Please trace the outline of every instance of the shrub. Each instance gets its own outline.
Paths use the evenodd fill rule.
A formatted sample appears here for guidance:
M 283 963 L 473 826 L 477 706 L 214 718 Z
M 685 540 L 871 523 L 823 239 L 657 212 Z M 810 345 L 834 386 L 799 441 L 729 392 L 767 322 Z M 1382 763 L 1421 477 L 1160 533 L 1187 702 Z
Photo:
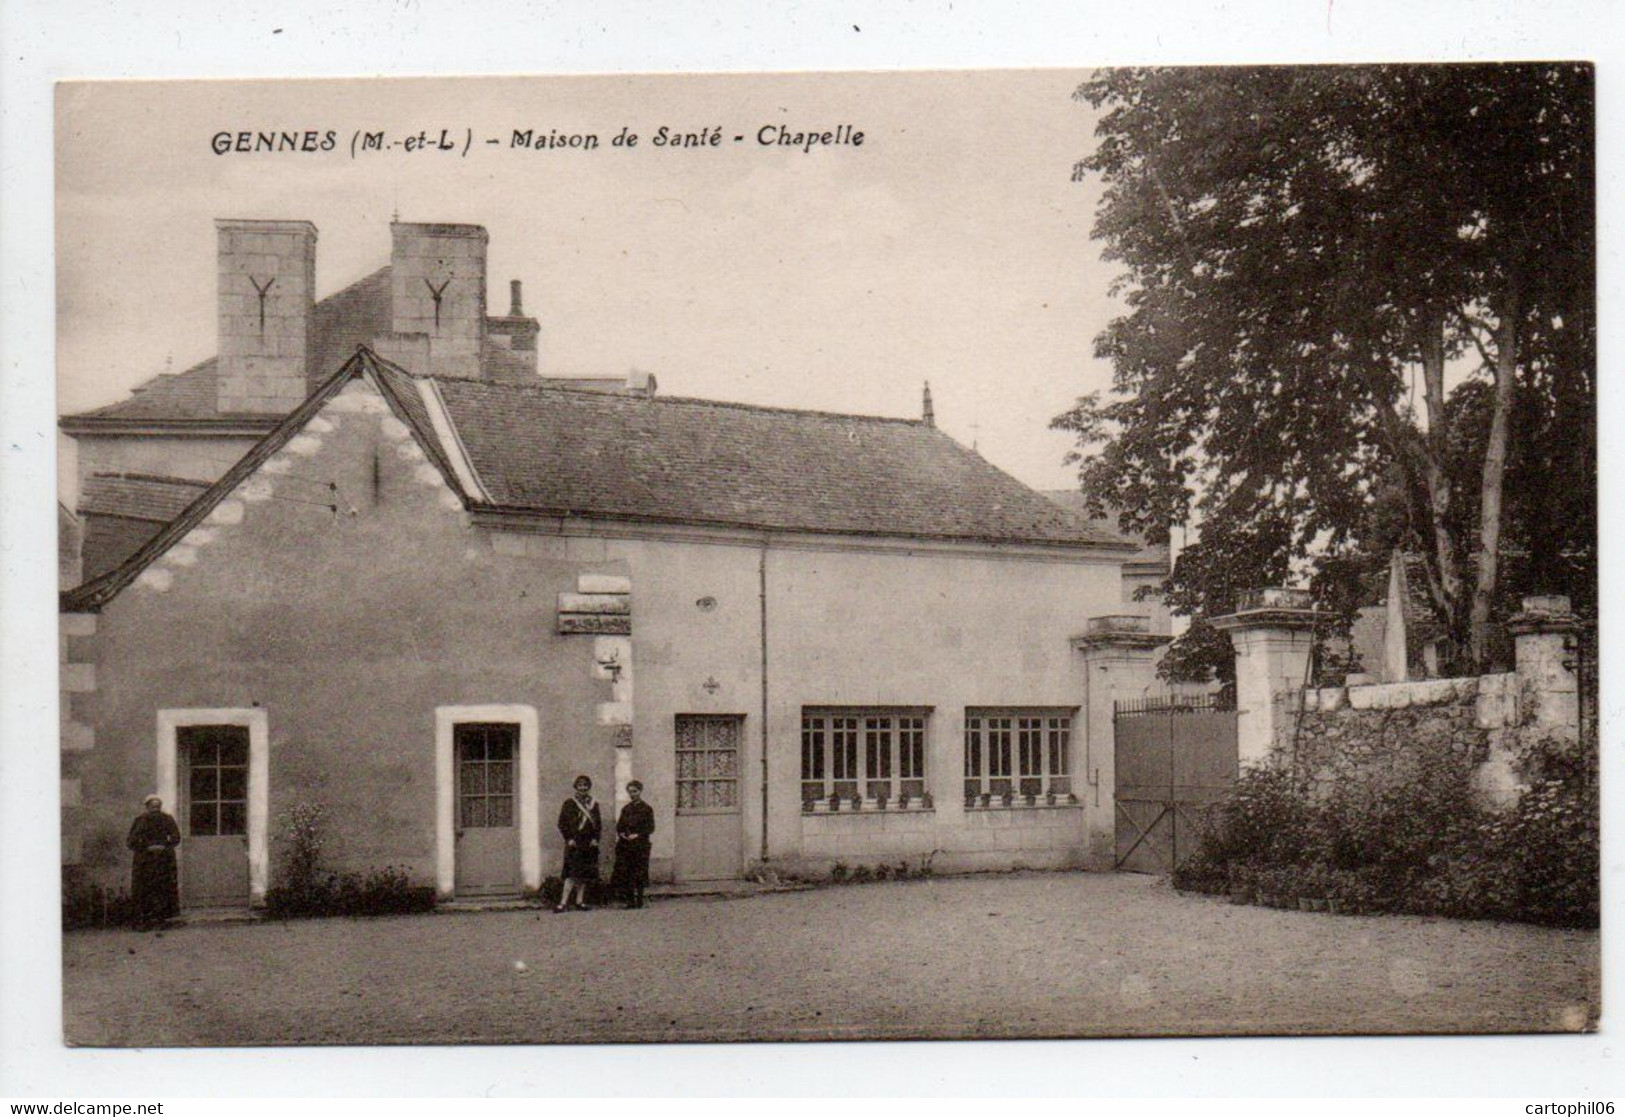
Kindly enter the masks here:
M 1361 771 L 1318 799 L 1281 767 L 1246 771 L 1216 810 L 1196 854 L 1174 874 L 1176 888 L 1215 891 L 1220 883 L 1237 897 L 1330 899 L 1349 912 L 1392 911 L 1463 918 L 1502 918 L 1572 926 L 1596 927 L 1599 917 L 1598 797 L 1595 753 L 1566 742 L 1541 742 L 1524 759 L 1524 772 L 1533 782 L 1511 810 L 1499 813 L 1481 809 L 1473 800 L 1470 760 L 1447 753 L 1427 754 L 1390 769 Z
M 1295 858 L 1307 839 L 1310 805 L 1285 769 L 1271 766 L 1247 769 L 1235 782 L 1229 795 L 1216 811 L 1199 847 L 1202 859 L 1217 866 L 1245 860 L 1289 861 Z
M 62 930 L 67 931 L 85 929 L 100 929 L 133 926 L 136 922 L 136 913 L 133 902 L 126 892 L 105 889 L 98 885 L 75 882 L 64 886 L 62 905 Z
M 398 867 L 384 867 L 361 873 L 327 873 L 313 881 L 305 881 L 296 889 L 284 885 L 268 889 L 266 897 L 266 913 L 273 918 L 289 918 L 335 916 L 366 916 L 421 913 L 433 910 L 436 901 L 434 887 L 413 885 L 407 871 Z

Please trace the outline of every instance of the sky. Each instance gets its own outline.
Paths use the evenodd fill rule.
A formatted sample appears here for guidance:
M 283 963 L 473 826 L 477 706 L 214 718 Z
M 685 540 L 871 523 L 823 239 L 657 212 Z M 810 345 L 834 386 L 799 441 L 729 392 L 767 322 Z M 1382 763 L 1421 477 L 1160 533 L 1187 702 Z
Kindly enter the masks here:
M 917 416 L 929 380 L 939 426 L 1030 486 L 1070 486 L 1075 471 L 1061 464 L 1071 441 L 1047 426 L 1078 394 L 1107 386 L 1110 370 L 1091 356 L 1092 340 L 1113 314 L 1109 269 L 1088 235 L 1099 190 L 1071 183 L 1071 167 L 1091 145 L 1093 110 L 1070 99 L 1081 70 L 877 74 L 75 83 L 57 88 L 57 258 L 59 411 L 67 413 L 115 401 L 155 373 L 182 370 L 215 352 L 215 217 L 306 219 L 318 226 L 317 296 L 334 292 L 389 261 L 389 219 L 478 223 L 489 229 L 489 311 L 506 312 L 509 278 L 523 280 L 525 309 L 542 323 L 540 362 L 546 375 L 619 376 L 635 368 L 656 374 L 663 394 L 889 416 Z M 213 153 L 217 132 L 334 131 L 331 152 Z M 397 148 L 351 157 L 356 131 L 385 132 L 386 143 L 423 133 L 475 139 L 468 153 Z M 794 131 L 861 130 L 863 143 L 803 150 L 757 142 L 762 127 Z M 598 150 L 514 150 L 513 129 L 598 135 Z M 718 127 L 720 147 L 655 147 L 660 126 L 682 134 Z M 642 138 L 632 149 L 611 144 L 624 126 Z

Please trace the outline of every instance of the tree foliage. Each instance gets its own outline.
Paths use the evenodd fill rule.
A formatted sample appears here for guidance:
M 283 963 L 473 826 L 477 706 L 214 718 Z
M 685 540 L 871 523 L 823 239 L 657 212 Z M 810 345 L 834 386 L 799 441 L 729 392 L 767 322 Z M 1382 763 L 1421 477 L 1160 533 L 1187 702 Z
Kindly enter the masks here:
M 1077 435 L 1081 485 L 1095 510 L 1121 509 L 1122 527 L 1159 540 L 1172 525 L 1200 521 L 1200 541 L 1181 555 L 1166 590 L 1175 611 L 1200 616 L 1228 610 L 1238 589 L 1278 581 L 1311 558 L 1326 598 L 1347 602 L 1385 493 L 1394 540 L 1426 555 L 1431 592 L 1466 667 L 1484 661 L 1503 555 L 1524 548 L 1518 572 L 1551 589 L 1578 550 L 1594 549 L 1593 97 L 1591 68 L 1575 64 L 1108 70 L 1076 93 L 1100 112 L 1095 150 L 1078 167 L 1105 185 L 1093 233 L 1122 272 L 1113 289 L 1126 308 L 1096 340 L 1095 353 L 1113 365 L 1113 393 L 1084 397 L 1054 424 Z

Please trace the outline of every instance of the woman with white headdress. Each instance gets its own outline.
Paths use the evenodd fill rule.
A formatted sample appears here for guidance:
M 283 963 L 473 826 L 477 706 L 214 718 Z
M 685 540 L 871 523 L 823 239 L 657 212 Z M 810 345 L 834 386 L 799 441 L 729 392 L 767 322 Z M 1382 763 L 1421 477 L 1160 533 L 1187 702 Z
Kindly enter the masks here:
M 134 820 L 127 838 L 127 846 L 133 852 L 131 896 L 136 912 L 138 928 L 151 929 L 161 926 L 179 912 L 178 878 L 176 850 L 181 841 L 179 828 L 174 818 L 163 811 L 161 797 L 150 794 L 144 801 L 145 811 Z

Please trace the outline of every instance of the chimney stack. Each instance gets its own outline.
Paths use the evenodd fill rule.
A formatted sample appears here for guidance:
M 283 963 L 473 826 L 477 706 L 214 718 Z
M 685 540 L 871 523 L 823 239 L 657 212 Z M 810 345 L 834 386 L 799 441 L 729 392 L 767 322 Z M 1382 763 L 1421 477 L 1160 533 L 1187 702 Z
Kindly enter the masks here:
M 532 373 L 537 373 L 537 341 L 539 333 L 539 324 L 536 319 L 525 316 L 522 301 L 522 282 L 513 278 L 510 282 L 510 306 L 507 316 L 490 318 L 487 323 L 488 339 L 492 346 L 509 352 Z
M 219 414 L 287 414 L 308 396 L 308 375 L 324 371 L 309 369 L 317 229 L 305 221 L 217 219 L 218 269 L 218 349 L 216 409 Z
M 392 222 L 391 290 L 392 300 L 392 335 L 379 341 L 379 350 L 416 374 L 480 377 L 487 331 L 485 283 L 488 234 L 478 225 Z
M 923 412 L 922 419 L 925 426 L 935 428 L 934 406 L 928 380 L 927 380 L 924 385 L 923 400 Z

